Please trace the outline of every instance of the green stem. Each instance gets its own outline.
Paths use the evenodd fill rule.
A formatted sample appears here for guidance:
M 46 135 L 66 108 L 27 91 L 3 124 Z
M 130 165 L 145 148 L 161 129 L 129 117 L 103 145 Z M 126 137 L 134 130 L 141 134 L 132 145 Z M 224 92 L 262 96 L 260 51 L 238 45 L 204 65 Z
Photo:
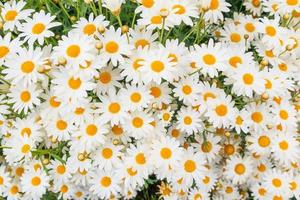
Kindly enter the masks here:
M 135 12 L 132 20 L 131 26 L 134 30 L 136 16 L 136 14 Z
M 59 5 L 63 11 L 64 13 L 68 18 L 70 21 L 70 15 L 69 14 L 61 2 L 62 1 L 59 1 Z
M 91 3 L 90 2 L 91 8 L 96 18 L 97 15 L 97 12 L 96 7 L 93 1 Z
M 98 3 L 100 14 L 102 14 L 102 0 L 98 0 Z
M 165 17 L 163 17 L 162 28 L 162 29 L 160 33 L 160 39 L 159 40 L 161 44 L 162 42 L 162 41 L 164 33 L 165 19 Z

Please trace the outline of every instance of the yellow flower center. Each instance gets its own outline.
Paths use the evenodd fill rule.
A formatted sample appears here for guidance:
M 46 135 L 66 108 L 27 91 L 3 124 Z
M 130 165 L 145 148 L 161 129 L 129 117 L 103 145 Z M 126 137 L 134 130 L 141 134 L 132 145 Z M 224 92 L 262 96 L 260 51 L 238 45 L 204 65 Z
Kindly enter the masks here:
M 6 21 L 11 21 L 15 20 L 15 19 L 18 14 L 16 10 L 9 10 L 5 15 L 4 17 Z
M 69 57 L 75 58 L 78 57 L 81 51 L 80 46 L 73 44 L 75 45 L 71 45 L 67 48 L 66 53 Z
M 158 73 L 164 70 L 165 67 L 163 62 L 156 60 L 158 61 L 153 61 L 151 64 L 151 68 L 153 71 Z
M 109 41 L 105 46 L 106 53 L 107 52 L 111 54 L 115 53 L 119 50 L 119 46 L 118 43 L 117 43 L 113 41 Z
M 20 98 L 21 100 L 26 103 L 26 102 L 30 101 L 31 97 L 31 95 L 29 91 L 23 91 L 22 93 L 21 91 Z
M 37 35 L 42 33 L 45 29 L 47 27 L 42 23 L 39 23 L 35 24 L 32 28 L 32 32 L 33 34 L 37 34 Z
M 172 154 L 171 148 L 170 150 L 168 147 L 163 147 L 165 148 L 162 148 L 160 152 L 160 156 L 164 159 L 168 159 L 171 158 Z

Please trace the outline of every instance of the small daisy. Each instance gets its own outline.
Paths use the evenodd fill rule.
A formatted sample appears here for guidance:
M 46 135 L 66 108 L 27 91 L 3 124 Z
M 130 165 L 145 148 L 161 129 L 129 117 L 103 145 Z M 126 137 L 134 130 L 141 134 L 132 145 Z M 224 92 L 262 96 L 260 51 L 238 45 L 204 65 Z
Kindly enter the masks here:
M 209 1 L 203 1 L 201 2 L 206 3 L 202 6 L 207 10 L 204 15 L 204 19 L 213 23 L 217 23 L 220 19 L 222 21 L 224 18 L 222 12 L 228 12 L 231 10 L 227 7 L 231 7 L 229 6 L 231 5 L 224 0 L 211 0 Z

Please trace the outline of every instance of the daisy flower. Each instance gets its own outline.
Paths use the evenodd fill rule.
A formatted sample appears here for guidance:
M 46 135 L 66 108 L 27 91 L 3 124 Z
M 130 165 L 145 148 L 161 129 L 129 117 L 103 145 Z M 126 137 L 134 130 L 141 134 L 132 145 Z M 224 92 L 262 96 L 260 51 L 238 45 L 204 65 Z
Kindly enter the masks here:
M 179 174 L 178 175 L 184 178 L 186 186 L 188 187 L 192 185 L 193 184 L 193 180 L 197 182 L 197 181 L 202 180 L 203 176 L 204 178 L 205 170 L 206 168 L 202 165 L 205 164 L 201 162 L 203 159 L 202 155 L 199 152 L 195 153 L 193 148 L 191 147 L 184 151 L 184 155 L 185 155 L 181 160 L 179 166 L 178 170 L 177 168 Z
M 287 173 L 279 171 L 278 169 L 273 169 L 266 173 L 264 177 L 262 179 L 262 186 L 269 189 L 268 190 L 268 191 L 275 196 L 281 196 L 287 198 L 291 198 L 292 194 L 290 189 L 289 188 L 289 180 L 290 180 Z
M 8 172 L 6 171 L 5 166 L 1 165 L 0 168 L 0 181 L 1 179 L 0 183 L 1 181 L 0 188 L 0 194 L 4 194 L 2 193 L 6 192 L 4 191 L 8 189 L 11 181 L 11 177 L 10 177 Z
M 101 198 L 105 198 L 106 199 L 110 198 L 111 194 L 114 195 L 116 195 L 121 189 L 119 185 L 120 180 L 117 176 L 112 174 L 111 172 L 107 172 L 100 170 L 96 171 L 98 172 L 93 172 L 92 178 L 90 181 L 91 186 L 89 190 L 94 194 Z
M 180 25 L 182 21 L 185 25 L 193 26 L 193 23 L 192 18 L 198 18 L 199 13 L 198 12 L 196 2 L 190 0 L 186 1 L 174 0 L 176 1 L 172 1 L 172 11 L 174 14 L 170 20 L 174 21 L 173 23 L 177 25 Z
M 233 83 L 233 87 L 232 88 L 233 92 L 237 94 L 238 95 L 245 95 L 249 97 L 252 97 L 254 92 L 261 95 L 264 89 L 264 82 L 262 78 L 262 73 L 254 66 L 250 66 L 240 65 L 233 75 L 230 77 L 233 81 L 227 80 Z
M 7 59 L 6 60 L 4 64 L 7 68 L 3 70 L 3 73 L 7 75 L 5 77 L 10 80 L 12 80 L 11 84 L 17 84 L 21 82 L 24 82 L 24 84 L 29 85 L 35 83 L 39 80 L 43 80 L 44 76 L 40 73 L 39 74 L 39 69 L 44 63 L 45 58 L 43 54 L 43 49 L 39 48 L 34 49 L 32 48 L 26 49 L 22 48 L 15 54 Z
M 202 153 L 205 158 L 210 162 L 214 160 L 217 156 L 221 148 L 220 144 L 219 143 L 221 139 L 219 136 L 214 136 L 214 135 L 209 133 L 205 135 L 205 138 L 201 136 L 197 135 L 195 137 L 196 143 L 192 143 L 192 145 L 195 149 L 196 153 L 198 151 Z
M 43 45 L 45 39 L 54 36 L 54 33 L 49 30 L 50 29 L 61 25 L 61 23 L 52 21 L 55 19 L 55 16 L 51 16 L 49 12 L 46 14 L 43 10 L 38 13 L 39 12 L 35 12 L 32 17 L 33 18 L 28 18 L 24 21 L 27 21 L 21 25 L 18 29 L 21 32 L 18 37 L 23 39 L 24 41 L 28 41 L 28 44 L 31 45 L 36 41 L 41 45 Z
M 51 82 L 52 82 L 53 86 L 53 91 L 58 100 L 61 101 L 72 103 L 75 105 L 82 99 L 87 96 L 87 91 L 91 90 L 94 88 L 95 84 L 91 82 L 91 78 L 80 74 L 77 75 L 70 73 L 67 69 L 63 68 L 61 70 L 53 72 L 54 77 Z
M 205 112 L 205 116 L 207 116 L 210 123 L 212 123 L 214 127 L 219 128 L 223 126 L 224 127 L 229 127 L 229 126 L 234 120 L 234 114 L 236 111 L 236 107 L 235 109 L 234 104 L 232 101 L 232 97 L 230 96 L 225 96 L 223 95 L 218 98 L 210 102 L 212 103 L 208 105 L 208 109 L 206 113 Z
M 153 49 L 148 52 L 148 54 L 143 62 L 141 62 L 142 66 L 140 68 L 142 75 L 143 73 L 142 80 L 146 85 L 152 81 L 160 85 L 163 79 L 169 81 L 173 76 L 172 74 L 176 72 L 176 68 L 173 67 L 175 64 L 169 56 L 166 50 L 159 48 L 161 49 Z
M 30 15 L 34 10 L 32 9 L 24 9 L 26 2 L 22 1 L 13 1 L 5 3 L 1 11 L 1 15 L 5 22 L 3 27 L 5 31 L 8 30 L 12 31 L 15 29 L 16 25 L 17 27 L 21 25 L 21 21 L 29 17 Z
M 80 125 L 80 129 L 72 135 L 79 138 L 80 147 L 88 152 L 95 149 L 98 145 L 103 144 L 104 144 L 104 134 L 108 133 L 108 130 L 106 124 L 101 121 L 99 117 L 93 116 L 93 117 L 89 119 L 82 124 Z
M 204 7 L 206 11 L 204 15 L 204 19 L 212 23 L 216 23 L 220 20 L 222 21 L 224 18 L 222 12 L 229 12 L 230 10 L 229 8 L 230 6 L 231 5 L 224 0 L 211 0 L 209 1 L 202 1 Z
M 116 30 L 112 26 L 106 31 L 105 31 L 104 35 L 99 35 L 99 40 L 103 43 L 103 47 L 101 51 L 100 52 L 100 58 L 104 60 L 106 62 L 111 61 L 111 62 L 113 66 L 117 66 L 118 62 L 120 64 L 124 64 L 124 56 L 130 56 L 131 52 L 133 48 L 127 41 L 126 35 L 122 34 L 121 35 L 121 30 L 120 28 Z
M 131 37 L 130 38 L 130 43 L 137 49 L 141 48 L 143 49 L 148 46 L 148 47 L 152 47 L 149 45 L 154 45 L 156 40 L 158 39 L 159 35 L 157 32 L 153 33 L 155 31 L 147 29 L 146 29 L 141 26 L 138 26 L 134 28 L 136 29 L 130 29 L 129 32 Z
M 102 15 L 99 15 L 95 17 L 94 16 L 92 12 L 87 19 L 83 17 L 82 17 L 73 25 L 74 29 L 72 29 L 72 31 L 84 34 L 89 36 L 93 36 L 97 33 L 97 29 L 100 27 L 102 27 L 106 28 L 109 24 L 109 22 L 104 19 L 106 18 Z
M 218 71 L 222 71 L 226 69 L 225 58 L 225 53 L 221 48 L 221 43 L 215 43 L 211 38 L 206 46 L 206 44 L 202 44 L 201 46 L 196 45 L 194 46 L 195 50 L 191 53 L 191 58 L 195 63 L 196 67 L 199 68 L 202 73 L 209 76 L 210 77 L 214 77 L 218 75 Z
M 100 120 L 101 121 L 103 121 L 103 123 L 110 122 L 111 125 L 117 125 L 120 123 L 124 124 L 125 119 L 127 119 L 128 115 L 128 114 L 125 110 L 124 104 L 114 90 L 110 90 L 108 94 L 109 95 L 102 96 L 100 97 L 101 103 L 100 102 L 97 106 L 97 112 L 101 113 Z
M 179 100 L 183 100 L 183 103 L 186 105 L 195 105 L 195 103 L 201 91 L 201 87 L 199 86 L 198 79 L 199 75 L 200 74 L 196 73 L 191 76 L 189 76 L 180 80 L 180 81 L 176 83 L 175 81 L 174 85 L 175 87 L 173 90 L 175 98 L 176 97 L 178 97 Z
M 66 60 L 67 66 L 73 68 L 71 69 L 78 70 L 79 66 L 85 67 L 94 59 L 96 52 L 95 44 L 94 39 L 86 35 L 78 34 L 80 33 L 69 32 L 67 36 L 62 36 L 62 40 L 58 40 L 58 46 L 55 46 L 53 49 L 52 59 L 57 62 L 60 58 L 64 58 Z
M 50 187 L 49 186 L 49 178 L 43 170 L 39 170 L 35 171 L 26 171 L 22 177 L 21 178 L 22 193 L 23 192 L 25 193 L 25 195 L 30 195 L 32 199 L 40 199 L 46 192 L 46 188 Z
M 254 133 L 251 135 L 246 137 L 248 138 L 246 139 L 249 144 L 246 148 L 250 150 L 249 151 L 256 154 L 257 155 L 269 155 L 271 151 L 272 144 L 272 140 L 271 139 L 273 138 L 270 134 L 269 132 L 262 132 L 258 133 Z
M 124 106 L 127 111 L 141 111 L 142 109 L 147 107 L 152 97 L 150 94 L 150 93 L 149 89 L 148 91 L 145 85 L 139 84 L 141 85 L 127 85 L 126 89 L 124 88 L 123 87 L 120 91 L 120 98 L 126 102 L 125 104 L 124 102 Z
M 253 15 L 254 16 L 260 16 L 260 15 L 262 11 L 263 2 L 259 0 L 248 0 L 243 3 L 243 4 L 249 12 L 250 11 Z
M 16 112 L 21 113 L 23 110 L 25 114 L 26 113 L 27 113 L 35 107 L 33 106 L 37 106 L 40 105 L 40 100 L 38 97 L 42 91 L 38 89 L 37 89 L 35 85 L 26 86 L 23 84 L 20 84 L 13 86 L 10 88 L 10 94 L 9 92 L 8 97 L 11 99 L 7 101 L 14 104 L 13 105 L 13 108 Z
M 68 182 L 71 177 L 71 174 L 69 170 L 65 164 L 61 163 L 61 162 L 56 160 L 52 160 L 49 167 L 50 170 L 49 173 L 51 177 L 54 181 L 54 182 L 59 183 Z
M 183 149 L 179 146 L 179 140 L 178 142 L 175 138 L 171 138 L 168 136 L 161 136 L 159 140 L 155 139 L 151 145 L 151 149 L 149 153 L 149 160 L 156 168 L 160 168 L 166 173 L 171 170 L 176 168 L 177 165 L 178 167 L 179 162 L 182 158 L 183 153 Z
M 107 171 L 114 169 L 121 165 L 122 161 L 120 158 L 124 155 L 123 154 L 121 151 L 123 148 L 123 146 L 119 145 L 113 145 L 109 140 L 108 142 L 104 144 L 99 147 L 92 153 L 91 158 L 94 160 L 93 165 L 98 167 L 99 169 L 103 169 Z
M 293 135 L 286 133 L 280 133 L 276 135 L 273 140 L 272 151 L 274 159 L 275 159 L 282 163 L 287 164 L 292 162 L 296 162 L 299 158 L 300 149 L 299 148 L 299 143 Z
M 21 49 L 20 44 L 21 46 L 21 42 L 17 39 L 18 38 L 12 39 L 12 36 L 10 32 L 9 32 L 3 36 L 4 37 L 0 36 L 0 65 L 2 65 L 6 59 L 14 55 Z
M 135 112 L 130 113 L 130 114 L 125 120 L 124 126 L 124 130 L 130 134 L 133 137 L 137 139 L 143 138 L 144 137 L 152 133 L 153 129 L 153 125 L 151 123 L 153 120 L 152 116 L 149 114 L 148 113 L 135 111 Z
M 203 127 L 201 116 L 202 114 L 199 112 L 194 110 L 190 107 L 184 108 L 183 106 L 177 114 L 177 120 L 178 118 L 177 124 L 177 128 L 180 130 L 185 132 L 189 135 L 191 135 L 200 131 L 204 128 Z
M 225 170 L 224 174 L 230 181 L 231 179 L 234 184 L 238 183 L 240 184 L 246 182 L 249 177 L 251 176 L 253 168 L 252 167 L 253 163 L 251 159 L 248 157 L 241 158 L 240 156 L 233 156 L 228 160 L 227 161 Z
M 167 105 L 171 102 L 171 95 L 170 97 L 171 92 L 171 88 L 168 87 L 168 83 L 166 82 L 159 84 L 157 84 L 152 82 L 148 84 L 148 87 L 153 98 L 151 98 L 151 100 L 149 104 L 150 105 L 155 106 L 153 107 L 161 108 L 164 104 Z

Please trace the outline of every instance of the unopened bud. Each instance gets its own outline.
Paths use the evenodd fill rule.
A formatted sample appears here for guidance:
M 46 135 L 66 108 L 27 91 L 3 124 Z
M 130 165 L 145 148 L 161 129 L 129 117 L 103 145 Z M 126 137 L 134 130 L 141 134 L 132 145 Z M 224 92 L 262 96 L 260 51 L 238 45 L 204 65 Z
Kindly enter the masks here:
M 127 33 L 129 31 L 129 27 L 127 25 L 123 25 L 121 28 L 122 33 Z
M 103 43 L 99 41 L 100 42 L 97 42 L 95 46 L 97 50 L 98 49 L 99 50 L 103 48 Z
M 164 9 L 160 10 L 160 15 L 161 17 L 165 18 L 169 15 L 169 11 L 167 9 Z
M 67 62 L 67 60 L 63 57 L 59 57 L 58 62 L 60 65 L 65 65 Z
M 77 20 L 76 16 L 71 16 L 70 19 L 72 22 L 76 21 Z
M 85 159 L 86 158 L 84 153 L 79 153 L 77 157 L 78 160 L 80 161 L 84 161 Z
M 244 34 L 244 38 L 246 41 L 249 37 L 249 35 L 248 34 Z
M 287 51 L 289 51 L 293 50 L 293 45 L 287 45 L 286 48 Z
M 114 139 L 113 142 L 114 145 L 118 145 L 120 143 L 118 139 Z
M 105 32 L 105 27 L 101 25 L 97 28 L 97 29 L 100 34 L 101 32 L 101 34 Z
M 51 161 L 47 158 L 46 158 L 42 160 L 42 164 L 44 165 L 48 165 L 50 162 Z

